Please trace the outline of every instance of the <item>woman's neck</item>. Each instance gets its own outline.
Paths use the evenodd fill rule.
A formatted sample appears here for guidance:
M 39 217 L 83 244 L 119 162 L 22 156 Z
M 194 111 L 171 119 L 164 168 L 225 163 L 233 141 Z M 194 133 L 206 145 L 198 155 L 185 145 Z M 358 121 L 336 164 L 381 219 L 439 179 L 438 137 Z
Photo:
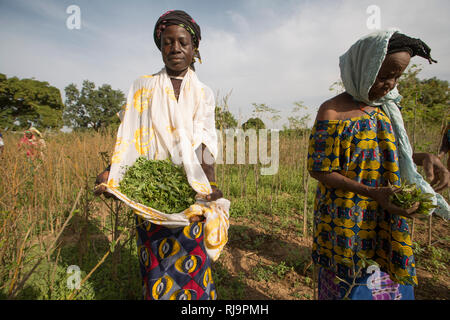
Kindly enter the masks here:
M 184 70 L 180 71 L 175 71 L 170 69 L 166 67 L 166 71 L 169 76 L 169 77 L 173 78 L 174 77 L 178 78 L 183 78 L 186 74 L 188 71 L 189 67 Z
M 180 92 L 182 80 L 182 76 L 181 79 L 176 79 L 179 77 L 174 77 L 170 76 L 170 78 L 176 99 L 178 102 L 179 98 Z

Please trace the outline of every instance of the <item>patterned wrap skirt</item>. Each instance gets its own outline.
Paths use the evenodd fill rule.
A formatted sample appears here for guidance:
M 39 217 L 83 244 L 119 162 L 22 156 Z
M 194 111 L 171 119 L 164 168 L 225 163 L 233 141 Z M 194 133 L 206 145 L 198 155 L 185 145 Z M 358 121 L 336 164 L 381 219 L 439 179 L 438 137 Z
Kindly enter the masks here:
M 351 300 L 414 300 L 414 289 L 412 285 L 404 285 L 393 282 L 388 274 L 379 270 L 377 270 L 370 274 L 366 273 L 355 281 L 359 285 L 355 285 L 352 289 L 345 283 L 340 281 L 336 281 L 336 274 L 329 270 L 322 267 L 319 268 L 318 295 L 318 300 L 342 300 L 347 294 L 347 298 Z M 345 279 L 347 283 L 352 283 L 354 279 Z
M 203 222 L 195 222 L 185 227 L 175 228 L 169 228 L 153 224 L 136 217 L 137 233 L 137 245 L 143 289 L 143 299 L 148 300 L 216 300 L 216 291 L 211 272 L 211 261 L 206 253 L 203 240 L 204 236 Z

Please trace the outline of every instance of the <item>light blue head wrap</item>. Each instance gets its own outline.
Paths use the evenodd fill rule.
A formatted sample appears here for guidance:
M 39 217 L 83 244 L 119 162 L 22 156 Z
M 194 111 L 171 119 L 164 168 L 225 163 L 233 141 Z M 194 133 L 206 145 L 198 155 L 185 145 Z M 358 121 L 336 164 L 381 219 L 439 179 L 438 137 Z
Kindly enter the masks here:
M 394 33 L 399 30 L 390 29 L 389 30 L 377 31 L 363 37 L 353 44 L 347 52 L 340 57 L 340 63 L 341 79 L 346 90 L 355 100 L 363 102 L 371 106 L 380 106 L 389 118 L 392 124 L 397 143 L 399 158 L 399 164 L 401 179 L 411 184 L 413 183 L 424 192 L 429 193 L 433 195 L 432 200 L 434 205 L 438 205 L 438 208 L 434 209 L 434 213 L 447 220 L 450 218 L 450 207 L 442 196 L 434 191 L 430 185 L 418 172 L 412 158 L 413 151 L 405 128 L 399 106 L 399 103 L 402 98 L 396 87 L 381 99 L 374 101 L 370 101 L 368 97 L 369 91 L 375 81 L 381 66 L 386 56 L 389 40 Z M 429 214 L 433 213 L 432 209 Z

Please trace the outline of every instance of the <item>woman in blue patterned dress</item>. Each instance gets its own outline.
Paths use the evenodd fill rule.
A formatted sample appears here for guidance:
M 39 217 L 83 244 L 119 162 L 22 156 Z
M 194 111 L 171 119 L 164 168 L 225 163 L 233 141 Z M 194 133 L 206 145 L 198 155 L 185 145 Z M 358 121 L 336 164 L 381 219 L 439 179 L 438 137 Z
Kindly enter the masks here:
M 319 109 L 310 139 L 308 157 L 308 168 L 311 176 L 319 181 L 315 203 L 313 255 L 314 263 L 319 265 L 319 278 L 318 291 L 319 299 L 414 299 L 413 286 L 417 284 L 414 258 L 407 220 L 418 207 L 418 202 L 411 209 L 403 209 L 392 204 L 389 199 L 402 179 L 399 155 L 403 157 L 398 142 L 398 123 L 391 120 L 392 111 L 385 100 L 394 89 L 399 78 L 408 65 L 412 56 L 419 55 L 432 61 L 429 48 L 420 39 L 413 39 L 394 31 L 383 31 L 366 36 L 353 45 L 340 59 L 341 76 L 346 91 L 322 104 Z M 449 180 L 448 172 L 436 156 L 428 154 L 414 154 L 414 162 L 432 168 L 440 185 L 448 186 Z

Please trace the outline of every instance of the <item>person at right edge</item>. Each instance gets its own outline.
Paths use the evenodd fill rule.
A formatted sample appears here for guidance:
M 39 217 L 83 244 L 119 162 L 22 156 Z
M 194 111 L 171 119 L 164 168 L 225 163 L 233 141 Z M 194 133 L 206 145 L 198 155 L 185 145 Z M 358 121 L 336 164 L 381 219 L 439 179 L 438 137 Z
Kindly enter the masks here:
M 443 134 L 439 152 L 439 155 L 438 155 L 441 160 L 443 160 L 446 154 L 449 154 L 449 156 L 447 158 L 447 169 L 450 170 L 450 126 L 450 122 L 449 122 L 446 127 Z
M 395 30 L 390 29 L 372 33 L 358 40 L 340 59 L 341 78 L 346 91 L 320 105 L 310 138 L 308 157 L 308 169 L 311 176 L 319 181 L 315 202 L 312 256 L 314 262 L 318 267 L 318 300 L 338 299 L 365 300 L 414 300 L 414 286 L 418 285 L 408 219 L 413 217 L 419 203 L 408 209 L 401 208 L 393 204 L 390 198 L 402 181 L 415 184 L 424 192 L 433 194 L 433 203 L 438 205 L 434 212 L 447 220 L 450 214 L 449 204 L 436 192 L 449 186 L 450 174 L 435 155 L 424 153 L 413 154 L 404 126 L 399 103 L 401 98 L 396 87 L 398 80 L 408 65 L 411 58 L 417 55 L 426 59 L 431 63 L 436 61 L 431 58 L 430 49 L 423 41 L 409 37 Z M 433 189 L 417 171 L 416 165 L 423 165 L 428 179 L 432 178 Z

